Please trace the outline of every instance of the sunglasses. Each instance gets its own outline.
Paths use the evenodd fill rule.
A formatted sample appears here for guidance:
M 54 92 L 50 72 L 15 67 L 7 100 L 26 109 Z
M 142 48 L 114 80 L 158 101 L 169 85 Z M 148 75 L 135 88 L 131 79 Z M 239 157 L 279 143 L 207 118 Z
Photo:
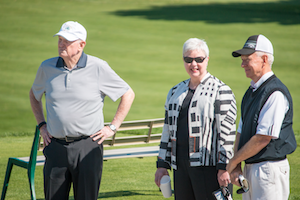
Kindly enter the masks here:
M 232 200 L 232 196 L 228 188 L 226 187 L 222 187 L 216 191 L 213 192 L 213 196 L 214 196 L 216 200 Z
M 185 57 L 183 58 L 186 63 L 192 63 L 194 59 L 197 63 L 201 63 L 207 58 L 205 57 L 199 57 L 193 58 L 189 57 Z
M 249 191 L 249 184 L 247 180 L 248 179 L 245 179 L 243 175 L 240 175 L 238 181 L 239 179 L 239 182 L 241 186 L 241 188 L 237 190 L 237 194 L 240 194 L 245 193 Z

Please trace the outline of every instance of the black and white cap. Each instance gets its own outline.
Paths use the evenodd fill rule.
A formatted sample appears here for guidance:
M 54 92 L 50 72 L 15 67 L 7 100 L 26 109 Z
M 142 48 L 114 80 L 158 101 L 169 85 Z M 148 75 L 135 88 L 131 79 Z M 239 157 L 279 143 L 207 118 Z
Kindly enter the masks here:
M 269 39 L 268 39 L 263 35 L 259 34 L 261 35 L 254 35 L 249 37 L 246 42 L 242 49 L 231 52 L 233 57 L 238 57 L 242 55 L 249 55 L 257 51 L 269 53 L 273 55 L 273 48 L 272 44 Z

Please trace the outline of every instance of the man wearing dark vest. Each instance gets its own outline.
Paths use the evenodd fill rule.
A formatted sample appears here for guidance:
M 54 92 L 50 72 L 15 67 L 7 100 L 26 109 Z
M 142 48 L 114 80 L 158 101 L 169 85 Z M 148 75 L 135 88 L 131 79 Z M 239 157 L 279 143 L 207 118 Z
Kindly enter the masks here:
M 283 200 L 287 200 L 289 196 L 289 164 L 286 155 L 295 151 L 297 145 L 292 127 L 293 113 L 293 106 L 291 96 L 287 88 L 274 74 L 271 69 L 274 60 L 272 43 L 263 35 L 253 35 L 248 38 L 243 48 L 232 53 L 233 57 L 241 57 L 242 62 L 241 66 L 245 71 L 247 77 L 252 79 L 251 85 L 246 92 L 243 98 L 241 106 L 241 116 L 235 142 L 234 156 L 227 165 L 227 170 L 230 174 L 232 183 L 240 186 L 238 177 L 241 173 L 249 181 L 249 191 L 243 194 L 243 200 L 255 200 L 259 199 L 270 200 L 278 199 Z M 242 173 L 241 165 L 242 160 L 246 162 Z

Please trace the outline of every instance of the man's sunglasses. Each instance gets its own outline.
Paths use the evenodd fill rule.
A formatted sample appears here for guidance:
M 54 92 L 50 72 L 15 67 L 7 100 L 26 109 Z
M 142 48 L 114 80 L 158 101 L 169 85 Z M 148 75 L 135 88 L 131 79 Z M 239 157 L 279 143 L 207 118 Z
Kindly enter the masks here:
M 192 63 L 194 59 L 197 63 L 201 63 L 207 58 L 205 57 L 199 57 L 193 58 L 189 57 L 185 57 L 183 58 L 186 63 Z
M 243 175 L 239 175 L 239 179 L 238 179 L 241 186 L 241 188 L 237 190 L 237 194 L 240 194 L 245 193 L 249 191 L 249 184 L 247 180 L 248 179 L 245 179 Z

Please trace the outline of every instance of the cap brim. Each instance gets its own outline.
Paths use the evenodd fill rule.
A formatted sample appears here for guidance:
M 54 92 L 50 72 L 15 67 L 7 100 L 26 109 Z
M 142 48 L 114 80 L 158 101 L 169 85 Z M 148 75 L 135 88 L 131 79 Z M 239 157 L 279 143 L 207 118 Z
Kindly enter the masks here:
M 67 32 L 61 31 L 54 35 L 55 36 L 61 36 L 65 38 L 67 40 L 71 42 L 76 40 L 81 39 L 76 36 Z
M 242 55 L 249 55 L 255 52 L 255 50 L 254 49 L 250 49 L 245 48 L 232 52 L 232 56 L 234 57 L 238 57 Z

